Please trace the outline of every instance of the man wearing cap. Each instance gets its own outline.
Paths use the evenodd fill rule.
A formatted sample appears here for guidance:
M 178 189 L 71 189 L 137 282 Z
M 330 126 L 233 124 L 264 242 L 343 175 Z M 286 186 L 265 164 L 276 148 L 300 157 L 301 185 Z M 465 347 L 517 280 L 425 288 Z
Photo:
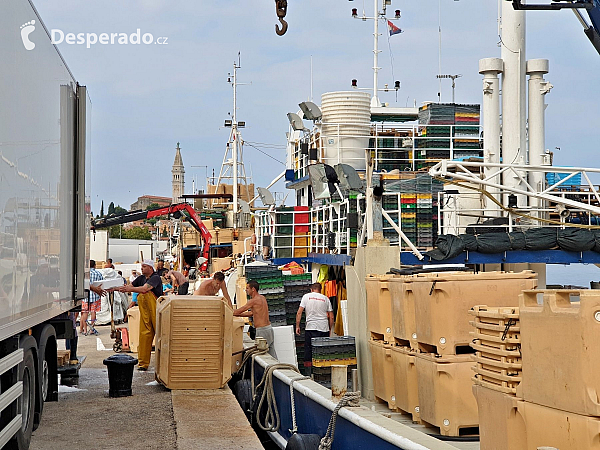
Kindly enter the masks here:
M 138 358 L 139 363 L 138 370 L 142 371 L 146 371 L 150 364 L 152 345 L 155 333 L 156 321 L 156 300 L 163 295 L 162 280 L 154 270 L 154 260 L 144 260 L 141 266 L 142 275 L 136 278 L 131 285 L 126 285 L 119 288 L 119 292 L 129 292 L 138 293 L 137 302 L 139 307 L 140 315 Z

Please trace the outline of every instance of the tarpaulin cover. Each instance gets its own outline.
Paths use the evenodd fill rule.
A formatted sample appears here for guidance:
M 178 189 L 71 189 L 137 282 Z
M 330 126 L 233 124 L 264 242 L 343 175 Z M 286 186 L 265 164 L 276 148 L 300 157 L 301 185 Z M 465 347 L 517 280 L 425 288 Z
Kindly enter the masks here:
M 567 228 L 558 230 L 558 245 L 562 250 L 569 251 L 579 252 L 592 250 L 596 243 L 593 232 L 589 230 L 580 228 Z
M 439 261 L 452 258 L 458 255 L 464 251 L 464 241 L 460 237 L 452 235 L 440 235 L 435 242 L 436 248 L 425 253 L 425 255 L 430 257 L 434 260 Z
M 557 247 L 557 228 L 543 227 L 541 228 L 533 228 L 525 231 L 526 249 L 529 250 L 542 250 L 553 249 Z
M 593 230 L 594 237 L 595 243 L 594 247 L 591 249 L 596 252 L 600 252 L 600 230 Z
M 478 245 L 476 236 L 469 234 L 462 234 L 458 237 L 462 239 L 462 240 L 464 244 L 464 249 L 467 251 L 477 251 L 478 249 Z
M 507 251 L 511 249 L 511 241 L 507 233 L 486 233 L 477 236 L 477 251 L 484 253 L 501 253 Z
M 526 241 L 524 233 L 520 231 L 517 231 L 513 232 L 507 233 L 511 242 L 511 250 L 521 250 L 525 249 L 526 245 Z

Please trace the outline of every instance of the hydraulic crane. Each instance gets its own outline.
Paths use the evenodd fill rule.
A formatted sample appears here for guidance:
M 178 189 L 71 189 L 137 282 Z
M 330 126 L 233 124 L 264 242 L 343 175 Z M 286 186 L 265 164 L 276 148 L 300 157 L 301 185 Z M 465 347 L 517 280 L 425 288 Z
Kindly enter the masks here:
M 201 271 L 205 271 L 208 265 L 210 244 L 212 236 L 195 211 L 188 203 L 180 203 L 149 210 L 137 210 L 131 211 L 118 215 L 114 215 L 94 220 L 91 227 L 92 231 L 139 220 L 143 220 L 150 219 L 165 215 L 170 216 L 177 219 L 183 217 L 201 234 L 203 242 L 202 255 L 205 259 L 200 268 Z
M 599 54 L 600 52 L 600 0 L 553 0 L 548 3 L 528 3 L 527 0 L 505 0 L 511 1 L 515 10 L 550 10 L 571 9 L 579 20 L 584 29 L 584 32 Z M 582 8 L 586 10 L 589 16 L 590 24 L 581 12 Z

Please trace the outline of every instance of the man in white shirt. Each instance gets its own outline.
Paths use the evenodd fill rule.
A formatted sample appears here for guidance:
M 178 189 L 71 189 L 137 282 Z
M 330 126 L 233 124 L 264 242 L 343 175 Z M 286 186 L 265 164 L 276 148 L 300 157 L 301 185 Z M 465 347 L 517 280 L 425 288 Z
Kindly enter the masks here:
M 315 337 L 328 337 L 333 327 L 334 320 L 331 303 L 328 297 L 320 293 L 322 288 L 320 283 L 315 283 L 310 286 L 311 292 L 303 295 L 296 317 L 296 334 L 300 336 L 300 323 L 303 311 L 306 311 L 306 320 L 304 354 L 304 365 L 310 373 L 312 365 L 312 347 L 311 339 Z

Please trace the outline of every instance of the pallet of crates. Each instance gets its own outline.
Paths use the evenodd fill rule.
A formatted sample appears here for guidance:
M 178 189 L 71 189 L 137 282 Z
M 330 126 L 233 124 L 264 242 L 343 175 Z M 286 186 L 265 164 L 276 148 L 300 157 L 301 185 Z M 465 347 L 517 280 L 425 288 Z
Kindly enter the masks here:
M 344 365 L 348 366 L 348 386 L 351 386 L 351 368 L 356 368 L 357 364 L 355 338 L 352 336 L 336 336 L 330 337 L 312 338 L 312 369 L 313 373 L 318 373 L 318 378 L 314 380 L 329 388 L 331 385 L 331 366 L 336 365 Z
M 412 297 L 415 310 L 416 337 L 418 352 L 415 359 L 417 372 L 420 415 L 421 420 L 439 428 L 442 435 L 458 436 L 475 432 L 478 425 L 477 403 L 472 391 L 472 350 L 469 345 L 472 341 L 469 310 L 485 298 L 490 306 L 516 306 L 521 291 L 537 285 L 536 273 L 529 271 L 518 273 L 494 272 L 467 273 L 463 272 L 451 272 L 419 274 L 405 280 L 403 288 L 406 296 Z

